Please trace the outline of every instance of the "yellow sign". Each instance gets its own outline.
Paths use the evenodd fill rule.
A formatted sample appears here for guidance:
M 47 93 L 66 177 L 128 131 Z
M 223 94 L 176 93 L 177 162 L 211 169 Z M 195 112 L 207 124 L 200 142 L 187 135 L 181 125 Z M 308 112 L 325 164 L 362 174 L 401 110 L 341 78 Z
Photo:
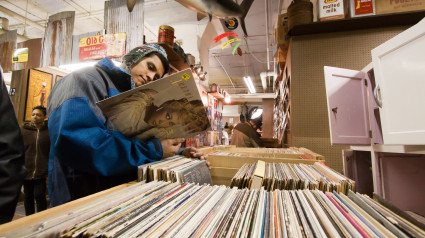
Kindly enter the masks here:
M 184 73 L 182 76 L 183 79 L 187 81 L 190 77 L 188 74 Z
M 27 62 L 28 60 L 28 48 L 21 48 L 19 49 L 14 49 L 13 52 L 12 59 L 12 63 L 16 63 Z
M 221 46 L 222 48 L 223 49 L 229 45 L 230 44 L 237 41 L 241 41 L 241 39 L 237 38 L 233 38 L 235 39 L 231 39 L 226 42 Z

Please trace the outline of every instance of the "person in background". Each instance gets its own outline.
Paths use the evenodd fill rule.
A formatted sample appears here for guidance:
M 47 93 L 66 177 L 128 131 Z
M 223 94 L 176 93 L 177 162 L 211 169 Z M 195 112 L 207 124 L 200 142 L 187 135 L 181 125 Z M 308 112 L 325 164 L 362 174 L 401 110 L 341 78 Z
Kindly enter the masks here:
M 147 163 L 153 162 L 175 154 L 184 140 L 183 138 L 160 140 L 156 138 L 151 138 L 143 142 L 138 140 L 126 137 L 116 129 L 109 119 L 102 113 L 96 102 L 161 78 L 169 71 L 169 67 L 166 53 L 163 48 L 155 44 L 147 44 L 133 49 L 123 57 L 123 64 L 119 67 L 115 66 L 109 58 L 105 58 L 92 67 L 73 72 L 60 80 L 54 86 L 48 100 L 49 130 L 51 142 L 51 148 L 49 158 L 49 195 L 52 207 L 58 205 L 137 179 L 137 166 Z M 181 153 L 186 156 L 204 159 L 203 153 L 194 148 L 187 148 Z
M 260 138 L 260 134 L 257 131 L 257 129 L 261 129 L 262 123 L 261 119 L 251 119 L 246 122 L 241 122 L 239 123 L 234 127 L 231 141 L 230 145 L 234 145 L 237 147 L 263 147 L 263 144 Z
M 2 70 L 0 66 L 0 76 L 1 80 L 0 85 L 0 224 L 1 224 L 11 221 L 13 218 L 18 200 L 19 193 L 25 178 L 26 171 L 24 165 L 25 155 L 24 150 L 24 146 L 20 131 L 19 125 L 17 121 L 11 101 L 8 94 L 7 89 L 4 83 Z
M 229 145 L 229 136 L 227 131 L 226 130 L 228 129 L 223 128 L 222 131 L 223 138 L 222 139 L 222 144 L 225 145 Z
M 50 145 L 49 133 L 46 118 L 46 108 L 42 106 L 37 106 L 32 109 L 31 121 L 26 123 L 21 127 L 21 131 L 24 142 L 25 150 L 25 166 L 27 170 L 27 174 L 24 183 L 24 193 L 25 195 L 24 204 L 26 215 L 30 215 L 35 213 L 34 199 L 37 206 L 37 212 L 43 211 L 47 208 L 46 191 L 46 181 L 48 172 L 48 164 Z

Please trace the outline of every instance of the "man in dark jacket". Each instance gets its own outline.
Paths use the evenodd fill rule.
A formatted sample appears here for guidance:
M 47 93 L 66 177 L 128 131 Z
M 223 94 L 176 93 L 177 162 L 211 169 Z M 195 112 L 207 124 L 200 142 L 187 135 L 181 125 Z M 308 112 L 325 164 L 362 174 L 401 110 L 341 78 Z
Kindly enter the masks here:
M 0 76 L 1 80 L 0 85 L 0 224 L 11 221 L 14 215 L 18 199 L 19 192 L 24 180 L 26 172 L 24 166 L 24 147 L 18 123 L 5 85 L 3 81 L 2 71 L 0 66 Z
M 260 138 L 260 134 L 255 130 L 260 129 L 262 124 L 260 119 L 251 119 L 247 122 L 241 122 L 237 124 L 233 130 L 233 133 L 230 145 L 236 145 L 236 147 L 263 147 L 263 144 Z
M 37 106 L 32 109 L 31 121 L 26 123 L 22 126 L 21 131 L 25 147 L 25 166 L 27 170 L 27 175 L 24 182 L 24 188 L 25 198 L 24 203 L 26 215 L 30 215 L 35 213 L 34 198 L 37 206 L 37 212 L 43 211 L 47 208 L 46 193 L 46 184 L 50 144 L 49 134 L 47 126 L 46 115 L 46 108 L 42 106 Z

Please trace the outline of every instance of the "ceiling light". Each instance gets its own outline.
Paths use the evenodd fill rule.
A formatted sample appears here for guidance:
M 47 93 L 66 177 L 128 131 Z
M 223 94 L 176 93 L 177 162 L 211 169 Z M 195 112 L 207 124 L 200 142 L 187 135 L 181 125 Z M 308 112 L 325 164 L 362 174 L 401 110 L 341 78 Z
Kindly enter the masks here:
M 224 99 L 225 103 L 230 103 L 231 102 L 230 95 L 227 94 Z
M 248 77 L 244 77 L 245 84 L 246 84 L 249 90 L 249 92 L 253 94 L 253 93 L 257 93 L 256 92 L 255 88 L 253 84 L 250 76 L 246 76 Z

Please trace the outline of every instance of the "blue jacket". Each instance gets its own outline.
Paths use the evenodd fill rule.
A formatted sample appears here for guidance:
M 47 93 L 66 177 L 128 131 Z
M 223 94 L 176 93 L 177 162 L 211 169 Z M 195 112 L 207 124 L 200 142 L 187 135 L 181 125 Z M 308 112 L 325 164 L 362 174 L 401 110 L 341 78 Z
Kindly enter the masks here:
M 136 179 L 137 171 L 137 166 L 162 159 L 163 152 L 160 141 L 155 138 L 145 142 L 127 138 L 122 134 L 114 129 L 114 127 L 97 106 L 96 102 L 118 94 L 131 89 L 130 76 L 122 69 L 115 66 L 109 58 L 105 58 L 93 67 L 80 70 L 67 75 L 55 84 L 48 99 L 49 131 L 51 143 L 49 159 L 49 193 L 52 207 Z

